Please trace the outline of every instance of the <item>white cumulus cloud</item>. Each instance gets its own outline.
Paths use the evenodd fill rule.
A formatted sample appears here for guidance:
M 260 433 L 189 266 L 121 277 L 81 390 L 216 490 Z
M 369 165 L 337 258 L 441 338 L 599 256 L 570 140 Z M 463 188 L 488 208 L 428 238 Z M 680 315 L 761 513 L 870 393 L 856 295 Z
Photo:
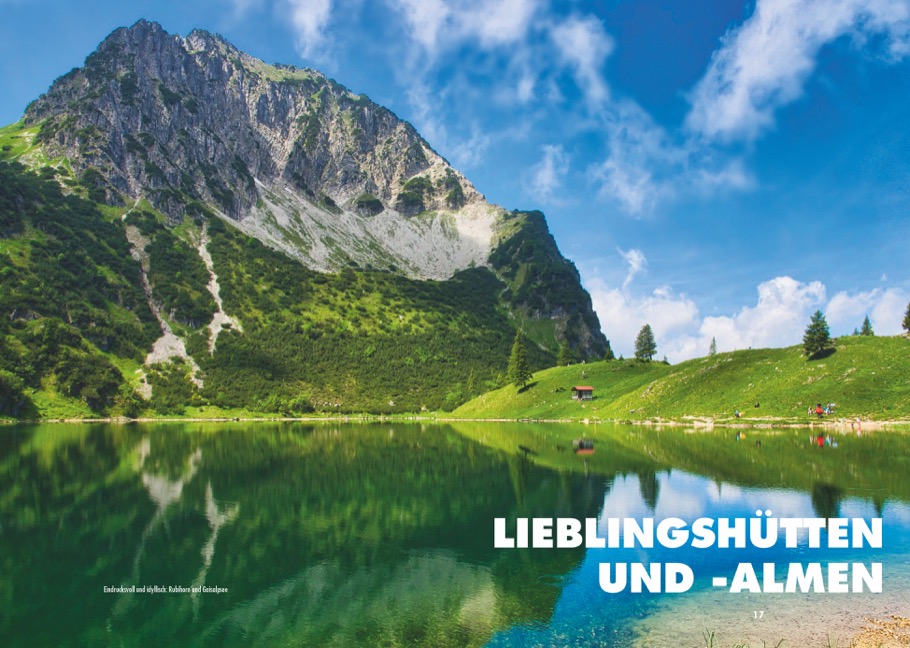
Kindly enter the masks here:
M 674 353 L 677 346 L 673 341 L 697 326 L 699 311 L 694 301 L 684 295 L 675 295 L 666 287 L 656 289 L 649 294 L 637 295 L 621 288 L 610 287 L 600 280 L 592 280 L 586 285 L 592 298 L 592 302 L 601 324 L 601 328 L 610 341 L 614 353 L 628 358 L 634 356 L 634 340 L 643 326 L 649 323 L 654 333 L 657 345 L 657 358 L 667 354 L 668 359 L 675 362 L 686 358 Z M 707 346 L 703 354 L 694 353 L 688 358 L 707 353 Z
M 572 16 L 554 25 L 551 29 L 551 34 L 561 58 L 573 70 L 578 84 L 583 90 L 588 101 L 595 106 L 609 99 L 608 87 L 603 75 L 603 65 L 615 46 L 613 40 L 607 33 L 602 22 L 595 17 L 590 16 Z
M 458 8 L 457 22 L 464 33 L 476 36 L 482 45 L 488 47 L 512 44 L 523 39 L 532 27 L 533 20 L 542 3 L 537 0 L 482 0 L 471 3 L 463 1 L 451 3 Z
M 331 16 L 333 5 L 332 0 L 288 0 L 289 20 L 297 35 L 297 51 L 305 58 L 318 58 L 323 54 L 328 41 L 326 30 Z
M 910 41 L 910 4 L 905 0 L 757 0 L 753 16 L 725 36 L 722 47 L 714 53 L 707 72 L 692 93 L 692 109 L 686 120 L 690 129 L 708 137 L 724 140 L 754 139 L 773 125 L 775 109 L 800 98 L 806 80 L 814 70 L 818 53 L 823 46 L 843 36 L 850 36 L 861 44 L 871 36 L 882 36 L 887 39 L 889 56 L 897 59 L 907 54 Z
M 632 290 L 632 282 L 644 261 L 644 255 L 634 249 L 627 252 L 618 251 L 630 268 L 622 287 L 612 287 L 597 276 L 586 283 L 604 332 L 610 340 L 614 351 L 627 357 L 634 353 L 634 339 L 641 327 L 648 322 L 654 331 L 658 347 L 658 356 L 666 355 L 672 363 L 707 355 L 712 338 L 716 340 L 718 351 L 742 349 L 791 346 L 799 343 L 812 312 L 825 307 L 826 289 L 819 281 L 802 282 L 787 276 L 777 277 L 757 285 L 757 300 L 754 305 L 742 307 L 731 315 L 703 316 L 695 302 L 684 294 L 677 294 L 665 286 L 642 295 Z
M 902 331 L 901 325 L 910 296 L 902 290 L 895 288 L 877 289 L 853 294 L 841 291 L 834 295 L 826 307 L 826 319 L 833 334 L 846 334 L 861 326 L 864 318 L 868 315 L 875 333 L 881 335 L 896 335 Z
M 451 11 L 447 0 L 391 0 L 392 6 L 402 12 L 410 29 L 410 38 L 422 45 L 428 52 L 435 52 L 443 28 L 450 19 Z
M 585 282 L 603 330 L 616 354 L 630 357 L 634 352 L 634 338 L 645 323 L 652 325 L 658 346 L 658 358 L 665 355 L 672 363 L 707 355 L 712 339 L 716 340 L 717 348 L 720 352 L 751 348 L 775 348 L 799 345 L 813 311 L 821 310 L 825 315 L 832 337 L 850 334 L 868 313 L 876 335 L 895 335 L 900 333 L 910 294 L 902 288 L 891 287 L 859 292 L 840 291 L 828 300 L 826 286 L 818 281 L 803 282 L 788 276 L 780 276 L 758 284 L 756 304 L 741 307 L 729 315 L 703 316 L 695 302 L 684 294 L 677 294 L 665 286 L 643 294 L 634 290 L 633 280 L 644 271 L 647 262 L 643 252 L 634 249 L 617 251 L 628 268 L 622 287 L 611 286 L 597 275 Z
M 494 47 L 511 44 L 522 40 L 532 26 L 532 20 L 540 6 L 539 0 L 387 0 L 390 5 L 401 13 L 410 30 L 410 38 L 421 46 L 430 57 L 434 57 L 441 49 L 453 47 L 466 41 L 474 41 L 482 47 Z
M 720 143 L 753 141 L 773 127 L 776 110 L 800 98 L 806 81 L 815 69 L 820 49 L 838 39 L 848 37 L 861 49 L 874 37 L 887 59 L 896 61 L 910 54 L 910 0 L 757 0 L 752 16 L 725 36 L 719 49 L 715 51 L 704 75 L 690 94 L 691 107 L 683 129 L 668 131 L 656 124 L 650 115 L 634 101 L 617 99 L 601 101 L 600 112 L 607 151 L 602 162 L 591 167 L 591 175 L 600 188 L 599 198 L 615 202 L 630 215 L 648 215 L 660 205 L 684 193 L 709 194 L 726 191 L 748 191 L 757 183 L 736 150 L 715 146 Z M 609 98 L 605 81 L 590 82 L 596 97 Z M 593 71 L 597 66 L 590 62 L 583 69 Z
M 621 287 L 612 287 L 597 276 L 585 284 L 592 298 L 593 305 L 601 324 L 601 328 L 611 341 L 611 347 L 617 355 L 634 356 L 634 340 L 641 328 L 647 323 L 652 327 L 658 346 L 658 357 L 666 352 L 662 348 L 667 340 L 691 330 L 697 323 L 698 309 L 694 301 L 684 295 L 675 295 L 668 287 L 659 287 L 645 295 L 637 295 L 631 290 L 634 279 L 646 270 L 647 260 L 642 250 L 634 248 L 627 250 L 616 250 L 627 264 L 627 273 Z
M 757 287 L 758 299 L 755 306 L 744 307 L 734 316 L 706 317 L 702 322 L 699 336 L 702 342 L 709 342 L 712 337 L 716 338 L 718 350 L 790 346 L 800 342 L 811 313 L 824 305 L 826 287 L 819 281 L 804 283 L 787 276 L 781 276 L 762 283 Z

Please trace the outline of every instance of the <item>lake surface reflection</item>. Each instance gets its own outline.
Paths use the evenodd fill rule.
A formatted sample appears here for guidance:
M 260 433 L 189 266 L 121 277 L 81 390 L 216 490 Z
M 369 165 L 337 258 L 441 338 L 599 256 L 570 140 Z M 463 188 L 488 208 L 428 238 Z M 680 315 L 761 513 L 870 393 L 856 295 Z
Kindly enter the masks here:
M 509 424 L 185 424 L 139 425 L 47 425 L 0 427 L 0 634 L 4 646 L 81 645 L 372 646 L 634 646 L 703 645 L 706 629 L 729 642 L 789 639 L 786 645 L 825 645 L 826 635 L 854 633 L 866 616 L 906 615 L 910 543 L 910 437 L 907 433 L 833 434 L 836 445 L 818 446 L 806 430 L 693 433 L 677 428 Z M 884 517 L 883 549 L 816 550 L 775 548 L 770 550 L 560 549 L 493 550 L 494 517 L 684 518 L 753 516 L 757 508 L 781 517 Z M 828 562 L 883 562 L 883 594 L 734 595 L 711 587 L 711 576 L 732 576 L 738 562 Z M 600 562 L 672 562 L 689 563 L 697 577 L 691 591 L 680 595 L 605 594 L 597 582 Z M 593 455 L 575 455 L 571 443 L 582 436 L 596 441 Z

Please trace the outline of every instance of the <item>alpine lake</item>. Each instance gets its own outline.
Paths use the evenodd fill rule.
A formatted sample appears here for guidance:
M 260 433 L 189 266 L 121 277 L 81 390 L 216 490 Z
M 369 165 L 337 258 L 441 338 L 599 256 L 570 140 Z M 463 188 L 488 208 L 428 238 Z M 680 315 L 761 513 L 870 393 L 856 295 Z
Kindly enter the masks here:
M 0 427 L 0 646 L 706 646 L 847 646 L 862 627 L 910 614 L 910 429 L 858 433 L 849 427 L 825 430 L 832 442 L 819 447 L 814 429 L 696 430 L 679 427 L 510 423 L 421 423 L 188 423 L 7 425 Z M 607 518 L 755 518 L 758 510 L 780 518 L 883 518 L 882 547 L 828 548 L 824 528 L 820 548 L 810 548 L 802 535 L 797 547 L 747 548 L 584 548 L 494 548 L 494 519 L 504 518 L 513 538 L 519 518 L 596 518 L 603 533 Z M 714 577 L 732 578 L 740 563 L 752 563 L 760 581 L 763 563 L 774 563 L 781 583 L 789 563 L 882 564 L 882 592 L 733 593 L 712 583 Z M 600 586 L 600 563 L 682 563 L 692 568 L 694 583 L 683 593 L 606 593 Z M 592 439 L 594 453 L 574 453 L 573 440 Z

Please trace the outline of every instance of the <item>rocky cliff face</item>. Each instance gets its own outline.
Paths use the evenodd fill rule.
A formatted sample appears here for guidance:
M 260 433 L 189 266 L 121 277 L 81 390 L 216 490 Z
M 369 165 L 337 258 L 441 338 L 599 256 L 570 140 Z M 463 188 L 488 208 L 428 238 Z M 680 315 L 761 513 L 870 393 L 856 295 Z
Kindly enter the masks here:
M 185 38 L 168 35 L 156 23 L 140 22 L 131 28 L 116 30 L 86 61 L 86 65 L 57 80 L 48 93 L 28 107 L 27 122 L 43 124 L 39 136 L 49 157 L 67 156 L 79 176 L 110 204 L 146 198 L 174 221 L 214 208 L 248 232 L 321 270 L 336 270 L 350 264 L 397 268 L 415 277 L 444 278 L 472 264 L 483 264 L 489 252 L 498 210 L 486 204 L 470 183 L 432 150 L 411 126 L 364 96 L 358 96 L 315 71 L 266 64 L 243 53 L 216 35 L 196 30 Z M 430 217 L 407 221 L 422 213 Z
M 348 267 L 389 271 L 417 279 L 446 279 L 469 267 L 505 268 L 508 242 L 523 231 L 504 209 L 488 204 L 467 179 L 433 151 L 412 126 L 362 95 L 356 95 L 314 70 L 266 64 L 242 52 L 218 36 L 197 29 L 184 38 L 166 33 L 157 23 L 141 22 L 114 32 L 87 59 L 84 66 L 65 75 L 27 109 L 26 124 L 41 127 L 37 137 L 48 159 L 64 157 L 93 198 L 112 204 L 131 205 L 145 199 L 175 225 L 186 218 L 221 217 L 243 231 L 316 270 L 333 272 Z M 607 344 L 588 300 L 552 306 L 549 299 L 526 299 L 534 285 L 502 278 L 512 290 L 524 290 L 522 300 L 509 302 L 525 318 L 555 320 L 558 338 L 566 337 L 582 358 L 600 355 Z M 561 281 L 586 298 L 576 272 L 550 272 L 548 290 L 558 290 Z M 557 251 L 549 257 L 547 268 L 575 269 Z M 498 249 L 497 263 L 491 263 L 491 254 Z

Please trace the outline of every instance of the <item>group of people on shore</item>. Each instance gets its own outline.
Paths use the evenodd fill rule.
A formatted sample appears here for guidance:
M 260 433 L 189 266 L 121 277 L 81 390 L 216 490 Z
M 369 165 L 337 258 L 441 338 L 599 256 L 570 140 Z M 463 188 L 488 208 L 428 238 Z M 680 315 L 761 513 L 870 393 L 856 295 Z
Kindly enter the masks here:
M 815 408 L 809 407 L 808 412 L 809 416 L 815 415 L 820 419 L 830 415 L 834 413 L 836 403 L 829 403 L 823 408 L 820 402 L 816 404 Z M 862 426 L 861 419 L 857 417 L 856 419 L 851 419 L 850 422 L 851 431 L 855 431 L 858 435 L 862 435 Z M 840 422 L 846 426 L 847 419 L 841 417 Z
M 828 403 L 824 408 L 820 402 L 818 402 L 814 409 L 810 406 L 808 409 L 808 415 L 810 416 L 813 414 L 817 415 L 819 419 L 832 414 L 833 415 L 836 404 L 834 403 Z
M 815 407 L 810 406 L 807 411 L 808 416 L 816 416 L 820 419 L 835 414 L 836 403 L 830 402 L 823 406 L 821 402 L 818 402 Z M 862 420 L 858 417 L 849 421 L 851 431 L 856 432 L 858 436 L 862 435 Z M 826 438 L 819 435 L 820 442 L 814 436 L 810 438 L 810 443 L 814 444 L 818 443 L 819 447 L 826 445 L 831 445 L 830 436 Z M 741 418 L 744 414 L 736 407 L 733 412 L 735 418 Z M 848 420 L 847 418 L 840 418 L 838 421 L 846 427 Z M 737 432 L 736 440 L 741 440 L 745 435 Z M 758 409 L 761 403 L 757 400 L 753 406 Z M 834 447 L 838 447 L 835 441 Z

